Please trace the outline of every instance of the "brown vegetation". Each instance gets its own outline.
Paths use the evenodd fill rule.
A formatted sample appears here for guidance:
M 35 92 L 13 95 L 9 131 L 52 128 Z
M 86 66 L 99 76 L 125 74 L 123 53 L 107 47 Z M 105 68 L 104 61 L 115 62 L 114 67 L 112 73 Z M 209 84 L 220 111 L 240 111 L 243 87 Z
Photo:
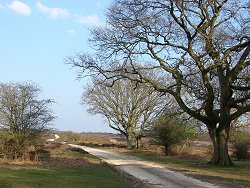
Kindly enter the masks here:
M 0 165 L 1 167 L 12 166 L 34 166 L 46 168 L 53 168 L 70 167 L 68 168 L 75 167 L 82 167 L 92 165 L 100 164 L 100 163 L 99 159 L 97 159 L 90 157 L 86 151 L 74 148 L 71 147 L 65 144 L 62 144 L 58 142 L 49 142 L 44 145 L 44 149 L 41 149 L 39 153 L 39 161 L 34 160 L 33 161 L 31 156 L 31 160 L 24 160 L 20 159 L 16 160 L 0 159 Z M 34 158 L 34 155 L 30 155 L 33 156 Z

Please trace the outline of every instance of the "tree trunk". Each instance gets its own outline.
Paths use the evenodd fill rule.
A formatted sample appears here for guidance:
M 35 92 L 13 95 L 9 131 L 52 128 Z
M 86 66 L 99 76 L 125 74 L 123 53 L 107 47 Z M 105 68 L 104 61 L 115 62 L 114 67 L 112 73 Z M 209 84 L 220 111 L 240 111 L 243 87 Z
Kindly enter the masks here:
M 213 153 L 212 158 L 209 163 L 212 164 L 216 165 L 229 166 L 233 165 L 233 164 L 228 153 L 228 148 L 229 134 L 229 130 L 225 129 L 226 128 L 221 129 L 219 128 L 215 128 L 217 129 L 210 130 L 209 133 L 211 140 L 212 138 L 213 146 Z
M 136 149 L 139 149 L 141 146 L 141 138 L 143 137 L 139 136 L 136 136 Z
M 209 163 L 214 164 L 216 164 L 216 161 L 218 161 L 219 154 L 217 140 L 216 133 L 216 127 L 215 129 L 209 130 L 209 134 L 213 144 L 213 151 L 212 158 Z
M 133 145 L 132 138 L 132 136 L 128 134 L 126 137 L 127 139 L 127 149 L 130 149 L 128 150 L 132 149 Z
M 171 151 L 168 146 L 164 146 L 164 153 L 167 157 L 171 152 Z
M 39 159 L 38 153 L 37 150 L 34 152 L 34 160 L 36 163 Z

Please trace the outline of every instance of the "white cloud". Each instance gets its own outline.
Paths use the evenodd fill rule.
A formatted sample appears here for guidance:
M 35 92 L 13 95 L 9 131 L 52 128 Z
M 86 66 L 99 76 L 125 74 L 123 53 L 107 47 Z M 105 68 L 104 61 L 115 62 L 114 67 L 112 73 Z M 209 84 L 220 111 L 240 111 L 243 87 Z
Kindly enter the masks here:
M 55 19 L 58 18 L 65 18 L 70 16 L 70 14 L 68 10 L 67 9 L 57 8 L 52 8 L 48 7 L 40 2 L 37 2 L 36 5 L 37 10 L 50 17 Z
M 75 34 L 75 30 L 71 29 L 66 30 L 66 32 L 70 34 Z
M 89 15 L 90 16 L 85 16 L 77 15 L 77 17 L 76 21 L 81 24 L 86 25 L 101 25 L 101 22 L 98 16 L 96 15 L 91 16 Z
M 8 9 L 9 8 L 15 12 L 19 14 L 26 15 L 27 15 L 27 16 L 31 14 L 32 11 L 29 6 L 19 1 L 12 1 L 12 3 L 8 5 Z

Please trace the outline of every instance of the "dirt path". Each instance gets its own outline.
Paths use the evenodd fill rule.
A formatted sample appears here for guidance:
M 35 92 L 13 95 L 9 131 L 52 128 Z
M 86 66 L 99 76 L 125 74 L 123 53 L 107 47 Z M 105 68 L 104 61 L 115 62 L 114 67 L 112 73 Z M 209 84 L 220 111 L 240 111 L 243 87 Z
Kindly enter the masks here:
M 149 187 L 156 188 L 196 188 L 200 187 L 209 188 L 216 188 L 222 186 L 217 186 L 210 183 L 204 182 L 184 175 L 167 169 L 162 165 L 148 161 L 144 161 L 140 159 L 135 157 L 113 152 L 100 149 L 91 148 L 84 146 L 75 145 L 69 144 L 73 147 L 81 148 L 93 155 L 94 155 L 100 158 L 104 161 L 114 166 L 118 169 L 126 172 L 130 174 L 140 180 L 149 185 Z

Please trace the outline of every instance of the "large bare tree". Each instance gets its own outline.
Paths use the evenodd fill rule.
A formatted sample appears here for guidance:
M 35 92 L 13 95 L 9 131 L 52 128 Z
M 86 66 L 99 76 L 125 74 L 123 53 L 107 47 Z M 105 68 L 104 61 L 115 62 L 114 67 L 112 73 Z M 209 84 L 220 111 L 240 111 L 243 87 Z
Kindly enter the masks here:
M 249 58 L 250 42 L 250 20 L 249 1 L 243 0 L 151 0 L 115 0 L 107 12 L 107 25 L 93 29 L 90 43 L 96 51 L 96 55 L 90 55 L 85 53 L 79 54 L 69 60 L 74 66 L 79 67 L 82 73 L 101 74 L 108 78 L 120 78 L 124 77 L 133 79 L 139 82 L 150 83 L 157 91 L 171 94 L 181 108 L 188 114 L 206 125 L 213 143 L 214 151 L 210 163 L 228 166 L 232 164 L 228 151 L 228 144 L 231 122 L 250 111 L 250 62 Z M 166 79 L 149 79 L 145 73 L 153 70 Z
M 89 106 L 88 111 L 92 114 L 98 114 L 104 117 L 107 121 L 110 127 L 115 130 L 119 132 L 125 136 L 127 140 L 127 148 L 130 149 L 132 148 L 134 137 L 138 141 L 144 136 L 144 132 L 147 127 L 152 121 L 155 115 L 160 112 L 164 105 L 163 97 L 159 97 L 160 95 L 153 90 L 152 87 L 148 87 L 147 85 L 137 85 L 128 79 L 123 80 L 119 80 L 114 83 L 112 87 L 107 83 L 101 82 L 94 78 L 92 85 L 87 86 L 85 91 L 82 97 L 82 103 Z
M 47 131 L 50 124 L 55 117 L 53 115 L 50 106 L 53 101 L 49 99 L 40 99 L 39 95 L 41 91 L 35 84 L 27 83 L 10 83 L 8 84 L 0 84 L 0 127 L 7 131 L 8 135 L 8 139 L 6 143 L 8 148 L 7 149 L 12 151 L 12 157 L 16 159 L 20 157 L 24 159 L 27 157 L 27 150 L 30 145 L 34 145 L 37 139 L 41 137 L 43 133 Z

